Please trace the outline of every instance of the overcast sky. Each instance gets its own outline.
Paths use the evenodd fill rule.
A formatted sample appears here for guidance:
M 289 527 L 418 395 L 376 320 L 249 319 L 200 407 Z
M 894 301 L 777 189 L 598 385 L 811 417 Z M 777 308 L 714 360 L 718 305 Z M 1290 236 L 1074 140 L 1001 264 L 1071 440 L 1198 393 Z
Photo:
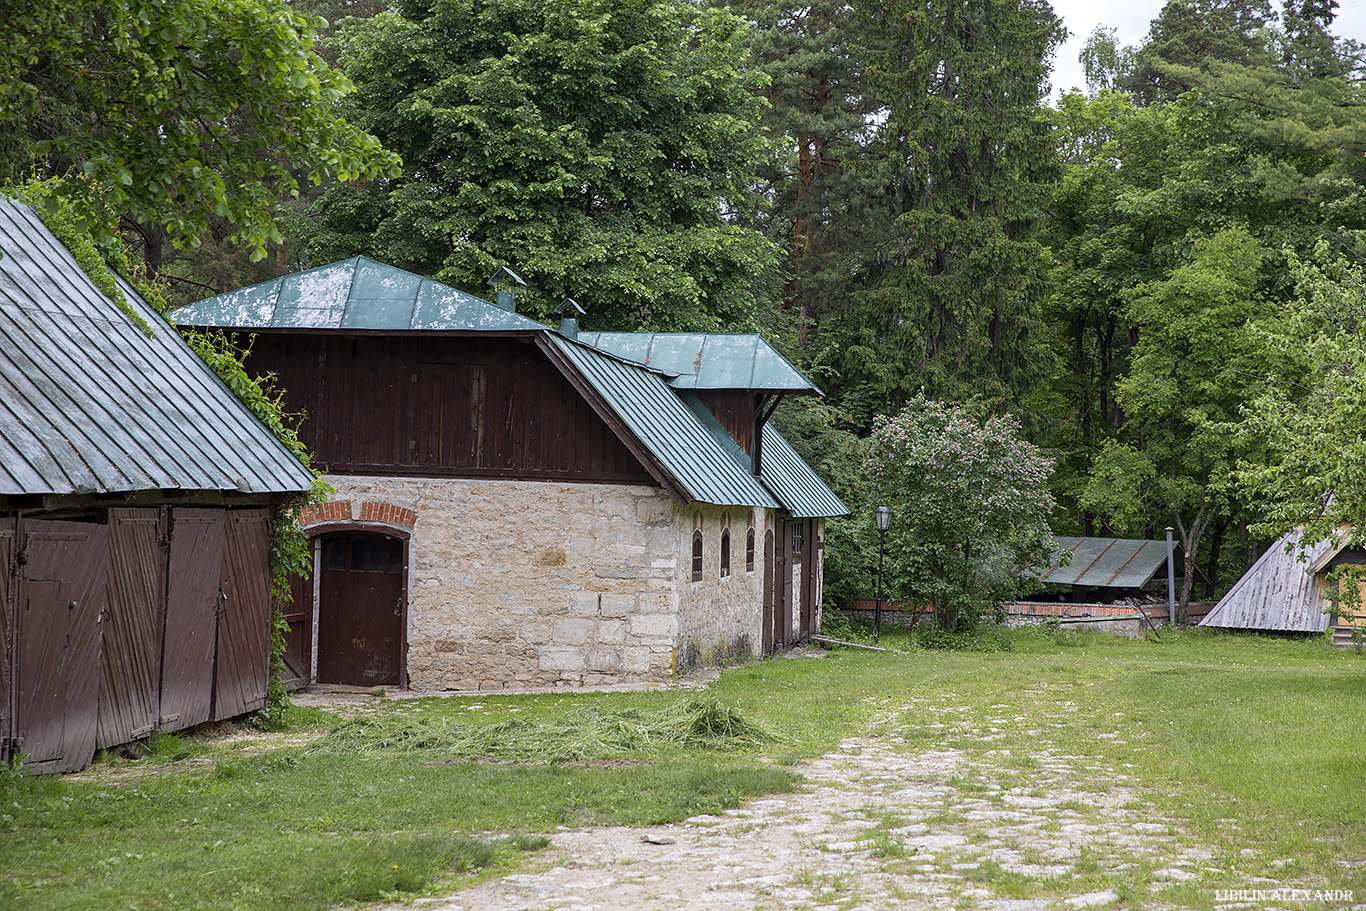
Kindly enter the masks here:
M 1068 30 L 1070 39 L 1058 51 L 1054 60 L 1053 97 L 1057 97 L 1062 90 L 1073 87 L 1085 90 L 1085 80 L 1082 68 L 1077 58 L 1088 36 L 1097 25 L 1116 29 L 1120 45 L 1138 45 L 1145 38 L 1151 21 L 1160 11 L 1166 0 L 1051 0 L 1052 6 Z M 1332 32 L 1336 35 L 1366 42 L 1366 0 L 1339 0 L 1339 7 Z

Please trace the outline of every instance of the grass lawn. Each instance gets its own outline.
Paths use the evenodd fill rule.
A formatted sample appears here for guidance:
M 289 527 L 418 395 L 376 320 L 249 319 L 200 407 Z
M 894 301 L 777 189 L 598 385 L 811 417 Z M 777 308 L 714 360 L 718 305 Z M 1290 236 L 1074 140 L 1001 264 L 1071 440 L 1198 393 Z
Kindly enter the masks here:
M 288 737 L 210 743 L 175 736 L 159 738 L 148 760 L 102 760 L 93 776 L 37 779 L 0 772 L 0 908 L 317 909 L 426 894 L 524 865 L 555 827 L 600 824 L 653 825 L 732 807 L 751 797 L 798 787 L 794 765 L 833 748 L 845 736 L 897 732 L 915 747 L 1027 751 L 1041 732 L 1067 752 L 1128 765 L 1164 813 L 1185 821 L 1187 831 L 1249 872 L 1283 882 L 1316 881 L 1366 897 L 1366 657 L 1325 649 L 1323 643 L 1171 631 L 1162 644 L 1095 636 L 1081 646 L 1060 644 L 1037 632 L 1016 632 L 1011 652 L 977 653 L 840 651 L 822 659 L 781 659 L 729 669 L 702 697 L 680 692 L 377 700 L 353 723 L 313 710 L 295 709 Z M 986 729 L 1005 736 L 990 742 L 965 732 Z

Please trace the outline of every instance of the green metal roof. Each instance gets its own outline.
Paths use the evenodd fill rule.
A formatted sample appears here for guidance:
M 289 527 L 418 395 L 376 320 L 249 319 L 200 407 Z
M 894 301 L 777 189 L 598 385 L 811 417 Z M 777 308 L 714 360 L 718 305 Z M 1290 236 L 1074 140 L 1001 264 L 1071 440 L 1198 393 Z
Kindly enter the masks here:
M 296 273 L 189 304 L 173 312 L 172 319 L 180 325 L 213 327 L 377 331 L 507 331 L 546 330 L 544 325 L 482 299 L 415 274 L 359 256 L 344 261 Z
M 167 323 L 126 282 L 118 281 L 131 308 L 155 330 L 150 339 L 91 282 L 71 255 L 29 207 L 0 199 L 0 434 L 0 495 L 106 493 L 167 489 L 284 493 L 308 490 L 313 477 L 251 413 Z
M 729 389 L 820 394 L 820 390 L 781 354 L 757 334 L 579 332 L 578 341 L 619 358 L 648 367 L 674 377 L 668 383 L 675 388 L 707 390 Z
M 729 439 L 729 435 L 704 408 L 702 415 L 690 408 L 660 375 L 602 354 L 554 333 L 548 333 L 550 341 L 606 402 L 686 493 L 694 500 L 717 505 L 779 507 L 778 503 L 722 443 L 716 431 Z
M 851 511 L 799 455 L 774 427 L 765 423 L 763 431 L 760 475 L 763 482 L 789 513 L 798 518 L 827 517 L 846 515 Z

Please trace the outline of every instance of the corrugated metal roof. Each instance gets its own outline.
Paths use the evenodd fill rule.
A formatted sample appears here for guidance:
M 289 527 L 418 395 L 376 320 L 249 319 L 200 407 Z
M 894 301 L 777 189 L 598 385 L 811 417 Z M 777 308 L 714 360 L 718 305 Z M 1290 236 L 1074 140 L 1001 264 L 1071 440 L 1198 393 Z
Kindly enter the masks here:
M 306 491 L 313 477 L 241 403 L 156 312 L 125 283 L 120 283 L 131 306 L 157 331 L 150 340 L 89 280 L 69 253 L 29 208 L 0 198 L 0 380 L 0 495 L 55 494 L 171 489 L 264 492 Z
M 694 500 L 719 505 L 778 507 L 778 503 L 720 441 L 714 430 L 729 436 L 708 411 L 699 416 L 657 374 L 610 357 L 553 333 L 547 334 L 551 342 L 585 378 L 671 476 Z
M 347 260 L 288 275 L 267 282 L 222 294 L 181 307 L 170 315 L 179 325 L 215 327 L 379 331 L 503 331 L 546 330 L 544 325 L 472 295 L 361 255 Z
M 1203 619 L 1200 626 L 1276 631 L 1321 632 L 1327 628 L 1329 616 L 1325 611 L 1330 607 L 1322 580 L 1311 568 L 1324 556 L 1341 549 L 1339 540 L 1330 538 L 1314 545 L 1301 555 L 1299 530 L 1293 530 L 1271 546 Z
M 839 516 L 849 514 L 849 509 L 796 452 L 774 427 L 765 423 L 763 430 L 763 444 L 760 470 L 761 480 L 793 516 L 799 518 Z
M 757 334 L 580 332 L 576 340 L 614 356 L 671 375 L 670 386 L 681 389 L 738 389 L 820 394 L 820 390 L 781 354 Z
M 1091 587 L 1141 588 L 1166 564 L 1166 541 L 1054 536 L 1058 546 L 1072 551 L 1072 561 L 1065 567 L 1053 566 L 1041 579 L 1046 583 L 1080 585 Z

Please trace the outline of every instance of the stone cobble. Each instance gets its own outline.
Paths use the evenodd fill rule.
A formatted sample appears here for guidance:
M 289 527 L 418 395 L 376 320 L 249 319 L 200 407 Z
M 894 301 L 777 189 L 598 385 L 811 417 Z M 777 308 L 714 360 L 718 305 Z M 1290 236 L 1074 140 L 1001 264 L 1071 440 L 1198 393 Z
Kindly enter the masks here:
M 799 792 L 758 799 L 718 816 L 698 816 L 676 825 L 653 828 L 595 828 L 555 833 L 536 870 L 489 881 L 445 899 L 421 901 L 420 907 L 446 911 L 659 911 L 706 909 L 823 911 L 837 909 L 980 909 L 984 911 L 1038 911 L 1116 906 L 1167 907 L 1160 895 L 1171 886 L 1221 874 L 1210 851 L 1191 842 L 1176 820 L 1161 816 L 1142 798 L 1136 781 L 1125 771 L 1062 750 L 1034 737 L 1029 755 L 996 744 L 1009 720 L 958 721 L 929 724 L 930 747 L 889 734 L 844 740 L 838 750 L 802 767 L 805 785 Z

